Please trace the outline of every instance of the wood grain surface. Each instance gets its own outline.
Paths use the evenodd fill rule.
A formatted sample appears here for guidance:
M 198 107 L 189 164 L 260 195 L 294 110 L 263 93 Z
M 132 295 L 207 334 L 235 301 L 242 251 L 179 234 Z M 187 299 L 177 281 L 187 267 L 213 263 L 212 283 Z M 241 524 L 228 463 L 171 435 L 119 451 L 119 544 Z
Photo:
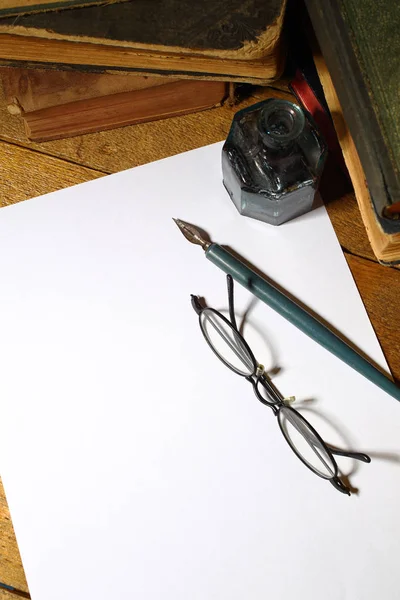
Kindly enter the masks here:
M 96 171 L 31 151 L 16 145 L 0 143 L 0 164 L 6 165 L 0 180 L 1 191 L 0 196 L 0 207 L 33 197 L 44 194 L 51 190 L 57 190 L 104 175 Z M 32 170 L 32 161 L 36 164 Z
M 19 590 L 14 591 L 16 592 L 12 592 L 2 589 L 0 589 L 0 600 L 18 600 L 18 598 L 30 598 L 28 592 L 24 592 Z
M 28 591 L 27 585 L 14 532 L 1 480 L 0 481 L 0 582 L 4 583 L 24 592 Z M 0 600 L 11 600 L 12 597 L 16 598 L 15 594 L 0 589 Z
M 226 137 L 235 111 L 259 100 L 273 96 L 291 98 L 287 90 L 286 82 L 280 82 L 273 88 L 260 88 L 238 106 L 224 106 L 200 113 L 73 138 L 40 144 L 27 142 L 21 121 L 8 113 L 4 100 L 0 97 L 0 205 L 4 206 L 39 195 L 208 144 L 222 140 Z M 370 247 L 353 192 L 343 174 L 332 163 L 328 163 L 321 185 L 321 193 L 340 243 L 371 320 L 394 376 L 400 382 L 400 347 L 396 317 L 400 310 L 400 270 L 378 264 Z M 0 581 L 26 592 L 27 586 L 3 490 L 0 485 Z M 10 600 L 18 596 L 0 590 L 0 600 Z
M 351 270 L 357 286 L 388 363 L 391 368 L 392 373 L 398 384 L 400 383 L 400 338 L 397 325 L 400 306 L 399 294 L 400 288 L 400 270 L 389 268 L 378 263 L 345 253 L 346 259 Z

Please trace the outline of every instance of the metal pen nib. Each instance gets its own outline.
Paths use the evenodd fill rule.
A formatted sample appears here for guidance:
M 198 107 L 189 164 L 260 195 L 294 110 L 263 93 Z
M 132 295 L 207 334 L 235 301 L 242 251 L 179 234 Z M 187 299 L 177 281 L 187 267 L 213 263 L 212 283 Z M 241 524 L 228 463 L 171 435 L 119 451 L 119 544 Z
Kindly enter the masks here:
M 179 219 L 173 219 L 186 239 L 192 243 L 200 245 L 205 252 L 210 246 L 211 242 L 205 239 L 197 228 L 190 224 L 186 222 Z

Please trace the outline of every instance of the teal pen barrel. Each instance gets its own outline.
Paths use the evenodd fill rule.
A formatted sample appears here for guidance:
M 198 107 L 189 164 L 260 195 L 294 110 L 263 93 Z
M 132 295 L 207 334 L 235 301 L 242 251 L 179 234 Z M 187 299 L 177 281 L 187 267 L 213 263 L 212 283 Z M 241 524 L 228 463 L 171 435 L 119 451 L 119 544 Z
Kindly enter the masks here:
M 392 381 L 313 316 L 285 295 L 274 286 L 248 267 L 233 255 L 218 244 L 211 244 L 205 254 L 209 260 L 247 289 L 255 296 L 268 305 L 311 338 L 400 402 L 400 389 Z

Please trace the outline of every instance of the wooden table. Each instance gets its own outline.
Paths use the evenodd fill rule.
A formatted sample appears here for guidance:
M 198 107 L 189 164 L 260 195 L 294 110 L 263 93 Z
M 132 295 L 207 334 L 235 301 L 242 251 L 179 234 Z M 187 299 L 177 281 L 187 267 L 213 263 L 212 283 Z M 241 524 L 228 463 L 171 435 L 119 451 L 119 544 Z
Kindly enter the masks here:
M 197 114 L 59 141 L 38 144 L 26 142 L 21 120 L 8 114 L 0 92 L 0 207 L 59 189 L 225 139 L 234 113 L 239 107 L 224 106 Z M 333 163 L 327 165 L 321 187 L 321 193 L 343 251 L 395 379 L 400 382 L 400 339 L 397 332 L 397 318 L 400 313 L 400 270 L 379 265 L 370 248 L 350 183 Z M 26 598 L 28 590 L 3 490 L 0 482 L 0 581 L 16 588 Z M 293 99 L 284 82 L 279 82 L 273 87 L 260 89 L 250 98 L 240 104 L 240 108 L 271 96 Z M 0 600 L 11 600 L 16 597 L 14 593 L 0 590 Z

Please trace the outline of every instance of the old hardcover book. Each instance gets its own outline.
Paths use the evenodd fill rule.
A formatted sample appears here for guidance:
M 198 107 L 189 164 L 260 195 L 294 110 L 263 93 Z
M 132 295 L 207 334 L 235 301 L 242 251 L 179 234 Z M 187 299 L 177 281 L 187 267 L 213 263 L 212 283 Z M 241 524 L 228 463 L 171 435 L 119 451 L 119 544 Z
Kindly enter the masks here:
M 55 11 L 0 20 L 0 59 L 7 64 L 31 64 L 47 66 L 69 66 L 92 70 L 133 70 L 146 73 L 166 73 L 172 76 L 266 83 L 280 76 L 283 65 L 283 48 L 281 36 L 286 0 L 204 0 L 200 3 L 194 3 L 189 0 L 131 0 L 109 5 L 80 8 L 59 12 Z
M 164 78 L 147 78 L 128 75 L 119 79 L 133 80 L 129 88 L 129 81 L 119 81 L 119 88 L 125 91 L 118 91 L 118 84 L 113 84 L 112 79 L 118 79 L 115 75 L 80 75 L 80 87 L 77 80 L 73 89 L 65 87 L 66 80 L 58 77 L 58 88 L 54 87 L 54 81 L 46 81 L 46 72 L 31 82 L 28 77 L 13 80 L 9 69 L 6 77 L 2 79 L 9 111 L 23 117 L 27 137 L 32 141 L 41 142 L 101 131 L 200 111 L 220 105 L 228 94 L 228 84 L 220 81 L 174 81 Z M 23 85 L 18 88 L 17 82 L 25 81 Z M 57 79 L 54 72 L 49 79 Z M 84 81 L 88 76 L 90 80 L 97 77 L 94 81 Z M 62 98 L 70 100 L 64 103 L 60 102 Z M 30 86 L 25 86 L 28 81 Z
M 22 14 L 42 12 L 50 10 L 60 10 L 66 8 L 89 6 L 123 1 L 125 0 L 1 0 L 0 5 L 0 17 L 7 16 L 13 16 Z
M 61 105 L 68 105 L 77 101 L 108 96 L 123 92 L 130 92 L 158 86 L 179 80 L 160 76 L 151 77 L 133 74 L 84 73 L 73 71 L 63 71 L 36 69 L 27 69 L 15 67 L 0 67 L 0 77 L 2 82 L 8 111 L 12 114 L 21 114 Z
M 342 147 L 347 144 L 347 163 L 351 174 L 360 208 L 373 250 L 380 261 L 389 264 L 400 263 L 400 106 L 398 100 L 400 96 L 400 71 L 398 67 L 398 58 L 400 54 L 400 5 L 389 0 L 327 0 L 323 3 L 313 0 L 305 0 L 335 91 L 331 95 L 331 111 L 337 124 L 341 119 L 349 131 L 349 137 L 342 136 Z

